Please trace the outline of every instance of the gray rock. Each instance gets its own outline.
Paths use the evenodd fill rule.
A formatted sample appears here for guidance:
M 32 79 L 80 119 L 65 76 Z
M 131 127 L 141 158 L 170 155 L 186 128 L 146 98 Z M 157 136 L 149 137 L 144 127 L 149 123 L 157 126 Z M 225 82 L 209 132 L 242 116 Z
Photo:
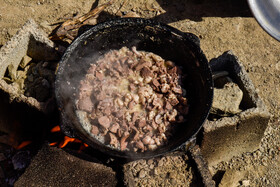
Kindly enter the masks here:
M 29 151 L 21 151 L 17 153 L 12 157 L 12 160 L 13 166 L 15 170 L 20 170 L 26 168 L 30 161 L 31 157 Z
M 22 58 L 22 59 L 19 65 L 21 68 L 24 68 L 31 62 L 32 58 L 26 55 Z
M 222 89 L 214 88 L 214 93 L 213 104 L 211 109 L 211 113 L 224 115 L 231 114 L 236 114 L 240 112 L 239 106 L 241 102 L 243 96 L 243 92 L 242 91 L 238 86 L 238 85 L 232 82 L 225 84 L 223 88 Z

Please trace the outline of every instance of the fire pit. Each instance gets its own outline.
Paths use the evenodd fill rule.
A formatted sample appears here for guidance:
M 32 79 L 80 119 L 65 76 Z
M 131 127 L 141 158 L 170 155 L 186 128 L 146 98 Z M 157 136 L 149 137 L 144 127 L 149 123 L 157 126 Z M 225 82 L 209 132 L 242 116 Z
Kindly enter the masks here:
M 254 144 L 253 149 L 255 149 L 262 136 L 267 124 L 267 117 L 263 120 L 258 120 L 264 118 L 258 113 L 264 109 L 260 107 L 259 99 L 252 86 L 248 87 L 244 80 L 249 80 L 244 69 L 237 68 L 241 63 L 231 55 L 225 54 L 218 58 L 223 60 L 220 67 L 214 71 L 228 71 L 230 76 L 241 89 L 244 95 L 239 108 L 236 112 L 248 110 L 255 112 L 253 116 L 243 115 L 246 119 L 246 123 L 238 123 L 237 128 L 233 125 L 223 125 L 230 119 L 237 119 L 236 115 L 227 117 L 223 116 L 216 121 L 212 121 L 216 116 L 208 117 L 209 122 L 204 125 L 204 132 L 203 136 L 198 135 L 198 144 L 201 144 L 202 156 L 197 145 L 189 149 L 187 145 L 181 147 L 186 149 L 165 154 L 167 152 L 158 153 L 165 155 L 154 158 L 157 152 L 149 152 L 147 157 L 151 157 L 149 160 L 145 159 L 129 162 L 128 155 L 125 159 L 115 158 L 114 152 L 110 152 L 110 156 L 104 149 L 97 150 L 92 148 L 97 146 L 88 145 L 84 139 L 80 140 L 74 137 L 82 138 L 75 135 L 81 135 L 76 128 L 64 123 L 61 126 L 57 120 L 57 116 L 50 116 L 46 117 L 37 113 L 32 117 L 30 111 L 28 116 L 24 114 L 31 105 L 33 109 L 47 113 L 38 106 L 38 102 L 32 105 L 31 101 L 37 100 L 36 98 L 28 97 L 21 97 L 21 99 L 16 99 L 11 105 L 8 101 L 7 97 L 14 96 L 13 86 L 9 85 L 9 89 L 3 89 L 5 85 L 0 85 L 5 93 L 5 97 L 7 106 L 16 106 L 15 103 L 19 102 L 25 106 L 24 110 L 19 108 L 21 119 L 12 124 L 17 130 L 24 129 L 28 132 L 31 128 L 28 138 L 21 139 L 18 144 L 13 147 L 4 144 L 10 140 L 1 141 L 0 148 L 3 153 L 0 153 L 0 184 L 6 184 L 24 186 L 52 184 L 54 186 L 61 185 L 62 181 L 68 184 L 76 184 L 76 176 L 87 184 L 94 184 L 98 178 L 94 173 L 101 171 L 109 178 L 96 183 L 103 184 L 109 182 L 114 186 L 117 180 L 119 185 L 123 186 L 123 182 L 128 185 L 141 184 L 145 181 L 149 184 L 152 179 L 153 184 L 159 184 L 166 181 L 171 184 L 179 184 L 185 181 L 191 182 L 194 184 L 203 184 L 207 186 L 214 186 L 212 178 L 219 184 L 219 172 L 216 173 L 214 177 L 210 175 L 207 164 L 203 159 L 207 159 L 209 165 L 211 165 L 210 161 L 219 162 L 215 156 L 220 155 L 228 159 L 227 154 L 230 150 L 230 146 L 224 143 L 224 139 L 219 139 L 219 141 L 215 141 L 219 132 L 222 136 L 232 135 L 230 141 L 237 141 L 241 142 L 240 147 L 249 141 L 250 145 Z M 199 49 L 197 42 L 192 35 L 172 30 L 168 26 L 164 26 L 165 30 L 165 38 L 176 35 L 186 42 L 191 43 Z M 45 37 L 43 41 L 35 32 L 30 36 L 33 40 L 26 48 L 37 55 L 36 48 L 28 49 L 35 44 L 49 42 Z M 149 50 L 135 42 L 128 47 L 136 46 L 137 51 L 141 50 L 150 51 L 167 59 L 165 55 L 160 53 L 150 45 Z M 160 24 L 150 24 L 156 22 L 148 21 L 144 23 L 151 27 L 147 32 L 155 34 L 162 29 Z M 223 151 L 218 154 L 211 154 L 206 153 L 213 149 L 213 145 L 217 147 L 223 146 Z M 247 139 L 247 135 L 257 126 L 261 126 L 260 130 L 254 132 L 252 138 Z M 81 171 L 85 174 L 83 179 L 78 175 L 70 172 L 71 168 L 75 168 L 77 174 Z M 56 125 L 60 125 L 65 133 L 68 127 L 69 133 L 72 137 L 65 136 Z M 75 43 L 76 47 L 79 45 L 89 45 L 86 39 Z M 20 123 L 23 119 L 30 117 L 34 120 L 26 122 L 29 126 Z M 236 63 L 235 68 L 225 68 L 224 64 L 229 64 Z M 11 53 L 4 53 L 2 59 L 9 59 Z M 72 51 L 68 51 L 64 58 L 71 57 Z M 82 56 L 83 50 L 76 51 L 72 49 L 77 54 Z M 180 141 L 185 142 L 189 137 L 183 138 L 180 135 Z M 75 70 L 82 63 L 77 63 L 77 66 L 69 66 Z M 21 45 L 11 45 L 20 51 Z M 84 77 L 79 77 L 76 82 L 78 85 Z M 7 135 L 0 132 L 0 138 L 7 137 Z M 136 152 L 134 159 L 142 158 Z M 239 135 L 246 138 L 247 142 L 243 142 Z M 124 34 L 119 36 L 126 41 L 126 36 Z M 86 74 L 87 68 L 79 68 Z M 112 49 L 119 49 L 124 46 L 120 45 Z M 46 166 L 57 166 L 55 167 L 47 167 L 48 170 L 37 168 L 46 168 Z M 104 31 L 109 25 L 103 25 Z M 75 62 L 81 62 L 76 59 L 71 59 Z M 244 152 L 243 149 L 238 148 L 238 151 Z M 21 59 L 26 53 L 21 53 Z M 252 125 L 252 120 L 258 121 Z M 86 175 L 86 173 L 91 171 L 91 175 Z M 244 151 L 251 152 L 251 148 Z M 170 165 L 173 161 L 177 164 Z M 127 25 L 123 23 L 119 24 L 123 26 Z M 152 28 L 157 27 L 156 32 Z M 253 111 L 250 107 L 256 107 Z M 225 131 L 225 127 L 231 129 Z M 29 27 L 28 32 L 33 29 Z M 18 35 L 14 38 L 21 38 Z M 134 25 L 130 21 L 129 25 Z M 252 103 L 249 98 L 253 98 Z M 92 177 L 92 181 L 87 179 Z M 100 151 L 104 152 L 107 154 L 100 153 Z M 67 165 L 73 165 L 68 168 Z M 123 161 L 128 162 L 126 165 Z M 43 141 L 47 143 L 43 145 Z M 10 51 L 14 50 L 12 47 Z M 33 119 L 35 115 L 37 118 Z M 134 154 L 130 152 L 129 155 Z M 59 179 L 66 179 L 63 181 Z M 173 169 L 178 166 L 179 168 Z M 186 179 L 185 176 L 190 178 Z

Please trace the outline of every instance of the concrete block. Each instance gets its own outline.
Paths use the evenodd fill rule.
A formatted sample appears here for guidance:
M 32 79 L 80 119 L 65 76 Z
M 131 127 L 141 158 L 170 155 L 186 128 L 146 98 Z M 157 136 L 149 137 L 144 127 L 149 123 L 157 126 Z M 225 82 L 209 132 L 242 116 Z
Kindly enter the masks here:
M 69 186 L 97 186 L 95 187 L 104 186 L 116 186 L 117 184 L 116 173 L 110 168 L 102 164 L 89 161 L 79 158 L 70 154 L 63 150 L 58 148 L 50 147 L 48 145 L 44 145 L 40 151 L 34 157 L 30 164 L 25 171 L 14 184 L 15 187 L 28 186 Z
M 209 166 L 213 166 L 222 161 L 229 161 L 233 156 L 237 156 L 247 152 L 252 152 L 259 148 L 259 145 L 269 121 L 270 115 L 261 99 L 256 91 L 254 86 L 241 62 L 238 59 L 231 51 L 225 53 L 216 59 L 211 59 L 210 64 L 213 72 L 220 71 L 226 71 L 229 73 L 229 77 L 239 86 L 243 93 L 243 97 L 240 106 L 241 112 L 229 117 L 222 117 L 214 121 L 208 119 L 203 127 L 203 137 L 201 143 L 201 151 Z
M 60 57 L 58 53 L 55 49 L 54 43 L 48 39 L 47 35 L 42 30 L 38 28 L 37 24 L 32 20 L 28 20 L 23 26 L 17 33 L 17 34 L 10 39 L 0 50 L 0 90 L 4 91 L 10 95 L 10 100 L 16 100 L 14 101 L 25 103 L 43 112 L 48 113 L 51 109 L 51 105 L 53 105 L 53 102 L 49 100 L 45 102 L 40 102 L 32 97 L 27 97 L 23 94 L 19 94 L 19 89 L 7 83 L 3 78 L 8 71 L 12 78 L 16 76 L 16 72 L 22 60 L 25 56 L 29 56 L 36 61 L 48 61 L 59 60 Z

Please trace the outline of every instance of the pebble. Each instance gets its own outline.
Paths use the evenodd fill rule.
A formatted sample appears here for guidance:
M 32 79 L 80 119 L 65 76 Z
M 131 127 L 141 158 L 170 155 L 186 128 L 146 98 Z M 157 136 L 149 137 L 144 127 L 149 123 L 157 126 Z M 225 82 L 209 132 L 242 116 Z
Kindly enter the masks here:
M 48 62 L 44 62 L 42 66 L 42 67 L 46 68 L 48 66 Z
M 29 164 L 30 160 L 30 153 L 27 151 L 21 151 L 17 153 L 12 157 L 12 162 L 15 170 L 19 170 L 23 169 Z
M 164 173 L 160 174 L 161 179 L 162 178 L 165 178 L 167 176 L 165 175 L 167 174 Z
M 164 162 L 164 161 L 163 157 L 160 161 L 159 159 L 158 165 L 159 167 L 163 166 Z
M 250 180 L 243 180 L 242 182 L 242 186 L 243 185 L 246 187 L 246 186 L 250 186 Z
M 219 113 L 221 112 L 227 114 L 227 113 L 234 114 L 239 113 L 240 111 L 239 106 L 243 97 L 243 93 L 242 91 L 237 84 L 233 83 L 228 83 L 221 89 L 214 88 L 214 92 L 213 105 L 211 111 L 211 113 Z
M 147 164 L 150 165 L 154 163 L 155 162 L 151 159 L 149 160 L 148 160 Z
M 139 177 L 140 178 L 144 178 L 146 175 L 146 173 L 144 169 L 143 169 L 141 170 L 140 170 L 138 178 Z
M 27 77 L 28 81 L 33 82 L 34 80 L 34 78 L 32 74 Z
M 158 174 L 158 169 L 156 167 L 154 170 L 154 175 L 158 175 L 159 173 Z
M 176 174 L 174 172 L 170 172 L 172 173 L 169 173 L 169 178 L 173 179 L 176 178 Z
M 50 86 L 49 82 L 45 79 L 43 79 L 42 82 L 42 86 L 47 87 L 45 88 L 50 88 Z
M 172 185 L 176 185 L 177 183 L 178 182 L 174 179 L 171 179 L 170 182 Z
M 21 68 L 24 68 L 31 62 L 32 58 L 28 56 L 24 56 L 21 61 L 19 65 Z

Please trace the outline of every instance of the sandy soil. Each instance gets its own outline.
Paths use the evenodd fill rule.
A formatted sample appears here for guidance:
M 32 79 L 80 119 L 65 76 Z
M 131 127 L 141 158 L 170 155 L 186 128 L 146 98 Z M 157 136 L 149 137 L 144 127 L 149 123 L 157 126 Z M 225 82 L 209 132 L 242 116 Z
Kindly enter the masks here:
M 221 184 L 225 186 L 234 185 L 232 186 L 245 185 L 249 182 L 250 186 L 276 186 L 280 180 L 280 158 L 279 154 L 280 146 L 280 132 L 279 134 L 280 114 L 280 47 L 279 42 L 272 38 L 262 29 L 251 15 L 245 0 L 215 0 L 211 1 L 201 0 L 197 1 L 193 0 L 184 1 L 176 0 L 171 1 L 157 0 L 141 0 L 137 1 L 131 0 L 117 2 L 100 15 L 100 21 L 120 15 L 124 15 L 133 12 L 141 17 L 150 18 L 154 18 L 162 22 L 167 23 L 185 32 L 191 32 L 197 35 L 201 40 L 201 46 L 208 60 L 217 57 L 227 50 L 232 50 L 239 58 L 244 65 L 260 95 L 268 108 L 272 116 L 271 122 L 266 132 L 259 150 L 253 153 L 248 153 L 233 159 L 229 162 L 218 165 L 212 170 L 227 170 Z M 88 12 L 92 8 L 107 1 L 103 0 L 97 2 L 86 0 L 74 1 L 76 0 L 23 0 L 19 1 L 9 0 L 0 0 L 0 46 L 4 44 L 24 23 L 27 19 L 32 18 L 49 34 L 56 27 L 55 23 L 63 21 L 70 17 Z

